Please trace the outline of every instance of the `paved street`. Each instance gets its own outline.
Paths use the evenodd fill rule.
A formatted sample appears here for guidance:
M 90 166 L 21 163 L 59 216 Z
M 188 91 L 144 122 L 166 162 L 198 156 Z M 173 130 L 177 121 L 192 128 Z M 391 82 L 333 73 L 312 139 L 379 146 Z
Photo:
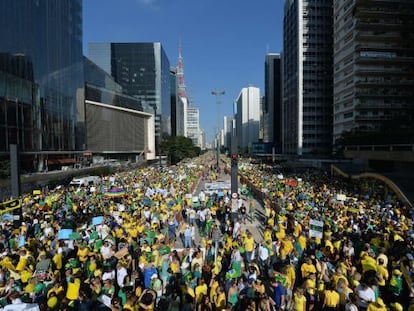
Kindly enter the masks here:
M 249 230 L 253 235 L 255 241 L 261 241 L 263 234 L 263 225 L 262 225 L 264 217 L 264 207 L 254 198 L 250 201 L 254 204 L 255 216 L 253 221 L 248 217 L 245 224 L 241 223 L 242 231 Z M 206 181 L 201 179 L 198 184 L 193 193 L 193 195 L 198 195 L 203 189 L 204 191 Z M 218 179 L 219 180 L 230 183 L 231 176 L 222 171 Z M 175 245 L 176 248 L 183 248 L 183 241 L 179 238 L 177 238 Z M 200 244 L 200 239 L 199 230 L 196 230 L 195 242 L 196 246 Z M 248 199 L 244 196 L 241 197 L 245 200 Z M 241 186 L 239 183 L 239 187 Z

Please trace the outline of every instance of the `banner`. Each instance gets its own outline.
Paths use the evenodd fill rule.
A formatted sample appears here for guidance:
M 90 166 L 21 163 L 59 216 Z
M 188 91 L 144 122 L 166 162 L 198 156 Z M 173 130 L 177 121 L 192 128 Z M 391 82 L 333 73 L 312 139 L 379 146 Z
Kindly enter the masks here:
M 309 237 L 322 238 L 323 236 L 323 223 L 324 222 L 312 219 L 310 221 Z
M 346 199 L 346 195 L 344 194 L 337 194 L 336 199 L 338 201 L 345 201 Z
M 296 187 L 298 184 L 299 183 L 295 180 L 289 179 L 285 181 L 285 185 L 291 186 L 292 187 Z
M 0 206 L 0 214 L 11 211 L 17 209 L 21 208 L 21 204 L 19 199 L 14 199 L 16 200 L 13 200 L 1 203 Z
M 114 189 L 110 189 L 104 193 L 104 197 L 108 197 L 115 198 L 123 197 L 126 193 L 124 189 L 120 188 L 112 188 Z

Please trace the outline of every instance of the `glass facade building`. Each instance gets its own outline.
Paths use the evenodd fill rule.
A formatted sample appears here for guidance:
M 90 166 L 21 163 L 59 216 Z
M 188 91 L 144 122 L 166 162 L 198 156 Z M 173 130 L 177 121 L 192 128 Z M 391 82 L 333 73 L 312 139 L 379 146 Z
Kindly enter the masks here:
M 145 112 L 153 113 L 156 115 L 155 122 L 156 140 L 160 136 L 161 130 L 161 120 L 171 120 L 170 85 L 170 68 L 169 61 L 164 50 L 159 42 L 151 42 L 149 43 L 89 43 L 88 47 L 89 51 L 89 58 L 105 71 L 109 71 L 111 75 L 118 84 L 122 86 L 124 93 L 139 100 L 142 107 Z M 108 70 L 108 61 L 110 58 L 110 70 Z M 139 110 L 138 106 L 135 110 Z
M 39 149 L 40 138 L 39 109 L 39 90 L 38 86 L 33 79 L 33 70 L 32 61 L 23 55 L 17 55 L 0 53 L 0 152 L 6 152 L 9 148 L 9 144 L 19 144 L 22 149 L 28 151 L 34 151 Z
M 0 117 L 0 150 L 7 153 L 10 143 L 18 143 L 23 151 L 67 151 L 76 149 L 76 114 L 78 103 L 83 102 L 83 92 L 84 82 L 82 56 L 82 0 L 57 0 L 53 1 L 41 0 L 5 0 L 0 2 L 0 53 L 10 56 L 4 57 L 0 69 L 0 100 L 1 104 Z M 24 69 L 16 67 L 27 66 L 27 75 L 19 75 Z M 16 55 L 27 61 L 17 61 Z

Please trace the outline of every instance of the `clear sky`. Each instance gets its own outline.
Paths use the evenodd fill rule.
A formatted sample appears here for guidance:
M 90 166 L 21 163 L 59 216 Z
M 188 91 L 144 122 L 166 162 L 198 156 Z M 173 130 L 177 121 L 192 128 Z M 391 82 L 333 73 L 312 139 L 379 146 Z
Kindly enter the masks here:
M 179 41 L 181 42 L 185 79 L 189 96 L 193 98 L 194 106 L 199 107 L 201 127 L 206 131 L 207 143 L 211 141 L 217 129 L 219 115 L 221 128 L 223 116 L 233 114 L 233 103 L 242 88 L 250 85 L 258 87 L 264 95 L 264 64 L 266 52 L 281 52 L 282 44 L 283 0 L 83 0 L 83 28 L 84 54 L 88 56 L 87 47 L 88 42 L 161 42 L 172 67 L 177 65 Z M 224 90 L 226 94 L 220 97 L 221 104 L 217 106 L 216 97 L 210 94 L 212 90 Z

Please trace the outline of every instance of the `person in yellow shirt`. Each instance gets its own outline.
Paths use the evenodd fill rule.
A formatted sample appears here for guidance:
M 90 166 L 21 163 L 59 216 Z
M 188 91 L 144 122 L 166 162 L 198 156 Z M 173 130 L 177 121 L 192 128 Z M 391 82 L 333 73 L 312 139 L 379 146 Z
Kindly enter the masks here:
M 303 280 L 311 275 L 309 274 L 316 273 L 316 268 L 314 264 L 313 265 L 312 260 L 309 256 L 308 258 L 306 258 L 304 263 L 301 266 L 301 271 Z
M 272 239 L 272 232 L 271 228 L 267 226 L 264 232 L 263 233 L 263 239 L 264 241 L 268 241 Z
M 386 282 L 388 281 L 389 277 L 389 273 L 386 267 L 387 266 L 384 266 L 383 258 L 376 259 L 378 263 L 376 267 L 377 267 L 378 285 L 381 293 L 383 293 L 385 290 Z
M 367 306 L 367 311 L 387 311 L 388 309 L 387 307 L 381 298 L 378 297 L 375 302 L 373 302 L 369 303 L 368 308 Z
M 298 242 L 302 250 L 302 252 L 305 252 L 307 247 L 307 239 L 305 234 L 301 234 L 298 239 Z
M 305 297 L 303 288 L 298 288 L 294 294 L 293 302 L 294 310 L 297 311 L 306 311 L 306 297 Z
M 89 250 L 86 245 L 82 243 L 79 247 L 77 253 L 78 258 L 81 263 L 85 263 L 87 261 L 88 257 Z
M 334 311 L 338 310 L 339 307 L 340 297 L 339 293 L 336 291 L 333 284 L 329 284 L 324 292 L 324 300 L 322 305 L 322 309 L 325 311 Z
M 215 310 L 219 311 L 224 310 L 226 310 L 226 296 L 224 290 L 222 286 L 219 286 L 217 289 L 217 293 L 215 298 L 214 301 L 215 306 Z
M 209 285 L 210 291 L 209 295 L 210 297 L 210 301 L 212 301 L 213 302 L 215 297 L 217 293 L 217 289 L 219 285 L 218 279 L 219 279 L 217 275 L 213 276 L 211 280 Z
M 307 302 L 307 306 L 309 311 L 314 310 L 315 305 L 316 301 L 316 274 L 311 272 L 305 282 L 306 296 Z
M 245 259 L 246 263 L 250 263 L 250 262 L 252 259 L 252 255 L 255 248 L 255 242 L 251 232 L 249 232 L 248 231 L 247 236 L 244 240 L 243 246 L 245 251 L 244 256 L 245 254 Z
M 341 280 L 341 279 L 345 281 L 346 285 L 350 285 L 347 283 L 349 283 L 346 277 L 346 276 L 343 275 L 343 272 L 341 268 L 339 267 L 337 267 L 331 277 L 331 281 L 335 288 L 337 285 L 339 280 Z
M 198 280 L 198 284 L 195 289 L 196 300 L 197 304 L 201 303 L 203 296 L 207 295 L 207 289 L 208 291 L 207 283 L 206 285 L 203 278 L 201 278 Z

